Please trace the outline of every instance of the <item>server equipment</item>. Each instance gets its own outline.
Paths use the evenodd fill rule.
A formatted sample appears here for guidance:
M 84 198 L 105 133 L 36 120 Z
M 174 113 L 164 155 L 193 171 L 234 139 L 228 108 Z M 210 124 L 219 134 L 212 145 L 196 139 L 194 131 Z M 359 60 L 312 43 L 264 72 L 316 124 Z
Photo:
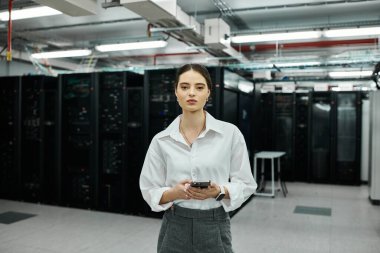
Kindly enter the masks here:
M 274 102 L 274 151 L 282 151 L 286 153 L 284 157 L 281 165 L 282 169 L 281 170 L 282 178 L 286 180 L 294 180 L 294 134 L 295 124 L 294 126 L 295 118 L 294 120 L 295 112 L 295 93 L 275 93 L 274 96 L 275 101 Z
M 334 145 L 333 156 L 334 160 L 332 161 L 335 173 L 334 178 L 334 182 L 342 184 L 360 184 L 360 163 L 361 129 L 361 96 L 360 92 L 341 92 L 333 93 L 335 102 L 333 108 L 334 121 L 333 125 L 334 127 L 333 140 L 335 141 Z
M 0 119 L 1 117 L 0 126 L 1 126 L 0 137 L 0 198 L 11 199 L 15 200 L 21 198 L 21 170 L 20 166 L 21 156 L 20 144 L 21 138 L 21 126 L 20 122 L 21 116 L 21 108 L 20 104 L 21 100 L 20 96 L 21 84 L 21 77 L 0 77 Z
M 331 102 L 332 104 L 331 92 L 315 92 L 312 94 L 311 115 L 311 135 L 310 158 L 310 180 L 313 182 L 331 182 L 331 178 L 333 177 L 333 173 L 331 169 L 331 147 L 332 129 L 331 125 L 332 121 L 331 110 Z
M 320 182 L 346 184 L 360 184 L 360 156 L 361 122 L 361 93 L 352 91 L 354 92 L 316 92 L 312 93 L 311 126 L 310 169 L 310 180 L 314 182 Z
M 55 139 L 57 135 L 56 119 L 57 97 L 57 91 L 58 85 L 56 77 L 40 76 L 24 76 L 21 80 L 21 159 L 22 193 L 21 198 L 26 201 L 39 202 L 56 203 L 57 199 L 56 178 L 57 180 L 57 169 L 55 165 L 56 156 L 55 147 Z
M 309 135 L 310 129 L 309 125 L 310 117 L 310 100 L 311 92 L 306 92 L 304 93 L 295 93 L 295 116 L 294 153 L 294 179 L 297 181 L 301 181 L 305 182 L 309 180 Z
M 143 140 L 142 131 L 142 106 L 143 102 L 142 89 L 143 81 L 141 75 L 129 72 L 107 72 L 99 74 L 99 146 L 100 150 L 99 155 L 99 198 L 100 196 L 99 208 L 102 210 L 133 213 L 135 209 L 136 198 L 139 194 L 138 187 L 138 181 L 143 159 L 141 155 L 142 149 L 140 144 Z
M 99 139 L 96 137 L 99 135 L 98 116 L 98 93 L 97 78 L 96 74 L 87 73 L 85 74 L 69 74 L 60 76 L 60 91 L 62 103 L 60 103 L 61 121 L 60 123 L 62 135 L 59 144 L 62 150 L 58 154 L 61 162 L 60 166 L 61 176 L 61 193 L 60 195 L 62 204 L 82 208 L 94 208 L 98 206 L 98 188 L 99 183 L 97 158 L 99 157 Z

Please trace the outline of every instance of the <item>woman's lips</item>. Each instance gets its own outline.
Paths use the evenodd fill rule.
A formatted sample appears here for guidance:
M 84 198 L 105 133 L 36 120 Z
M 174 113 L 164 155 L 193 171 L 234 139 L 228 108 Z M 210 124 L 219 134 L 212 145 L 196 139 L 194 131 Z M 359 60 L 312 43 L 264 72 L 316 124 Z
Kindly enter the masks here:
M 198 100 L 191 99 L 187 100 L 187 103 L 192 104 L 194 104 L 198 102 L 196 101 Z

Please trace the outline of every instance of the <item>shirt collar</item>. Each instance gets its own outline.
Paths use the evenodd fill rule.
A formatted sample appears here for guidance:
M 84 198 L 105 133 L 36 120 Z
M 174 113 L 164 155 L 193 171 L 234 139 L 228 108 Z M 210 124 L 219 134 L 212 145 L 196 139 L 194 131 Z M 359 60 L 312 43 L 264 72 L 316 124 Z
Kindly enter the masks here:
M 180 119 L 182 115 L 179 115 L 166 129 L 158 134 L 158 138 L 166 137 L 169 136 L 175 140 L 178 141 L 180 140 L 180 134 L 179 129 Z M 218 133 L 223 134 L 219 123 L 217 119 L 216 119 L 210 114 L 206 111 L 206 127 L 205 131 L 203 131 L 199 137 L 202 137 L 206 135 L 208 131 L 214 131 Z

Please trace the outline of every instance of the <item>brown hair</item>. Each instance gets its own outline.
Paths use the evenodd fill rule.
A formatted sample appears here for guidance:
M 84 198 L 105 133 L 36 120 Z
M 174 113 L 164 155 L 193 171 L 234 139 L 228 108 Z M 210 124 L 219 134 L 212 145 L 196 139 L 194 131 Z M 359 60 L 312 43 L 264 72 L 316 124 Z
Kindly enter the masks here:
M 212 90 L 212 83 L 210 75 L 207 69 L 207 68 L 200 64 L 186 64 L 182 66 L 177 70 L 177 72 L 176 77 L 174 85 L 175 85 L 175 91 L 177 88 L 180 76 L 184 73 L 188 71 L 192 70 L 199 73 L 200 74 L 205 78 L 207 86 L 210 91 Z

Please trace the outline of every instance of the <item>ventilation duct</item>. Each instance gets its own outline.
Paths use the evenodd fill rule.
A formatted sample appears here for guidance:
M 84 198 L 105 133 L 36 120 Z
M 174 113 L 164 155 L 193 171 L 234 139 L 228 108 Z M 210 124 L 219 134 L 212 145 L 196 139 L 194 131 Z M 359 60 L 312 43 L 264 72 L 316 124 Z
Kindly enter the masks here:
M 202 25 L 197 22 L 194 17 L 187 15 L 177 4 L 177 0 L 120 0 L 120 4 L 139 15 L 151 23 L 156 27 L 165 28 L 159 30 L 169 32 L 189 44 L 196 46 L 207 46 L 206 51 L 212 55 L 218 57 L 231 57 L 231 59 L 238 57 L 240 62 L 243 56 L 230 46 L 229 38 L 226 42 L 225 40 L 229 37 L 230 31 L 229 27 L 222 19 L 216 19 L 210 22 L 210 26 L 212 30 L 212 37 L 207 37 L 207 41 L 205 41 L 205 32 Z M 195 27 L 193 29 L 183 29 L 183 28 Z M 217 38 L 220 34 L 222 38 Z M 220 39 L 224 39 L 221 43 Z M 214 30 L 216 34 L 214 37 Z
M 97 10 L 97 4 L 96 0 L 42 0 L 33 0 L 36 2 L 42 5 L 51 7 L 64 13 L 70 16 L 80 16 L 95 15 Z

